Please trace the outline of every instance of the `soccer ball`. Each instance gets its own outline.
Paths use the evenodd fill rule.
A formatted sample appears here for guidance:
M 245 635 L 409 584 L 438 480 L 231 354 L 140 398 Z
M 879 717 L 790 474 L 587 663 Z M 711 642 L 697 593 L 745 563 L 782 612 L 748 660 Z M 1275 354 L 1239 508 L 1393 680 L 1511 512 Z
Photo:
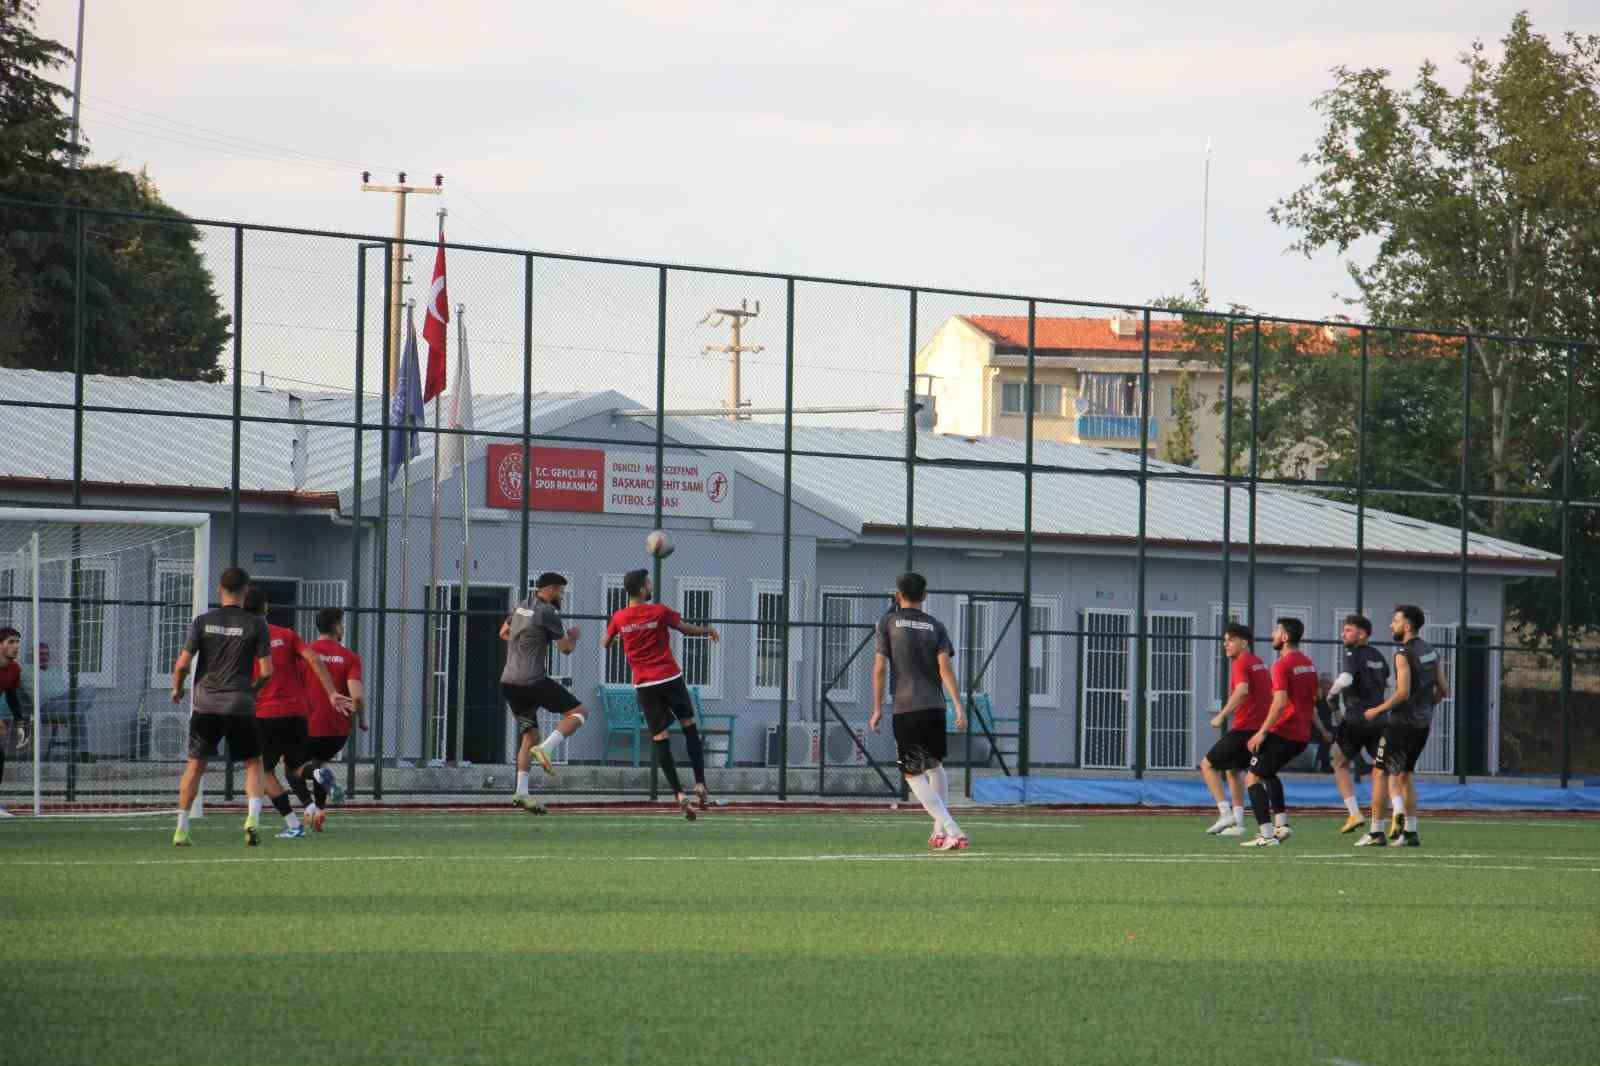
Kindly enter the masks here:
M 646 538 L 645 546 L 648 553 L 658 559 L 665 559 L 673 553 L 675 547 L 666 533 L 660 529 L 652 531 Z

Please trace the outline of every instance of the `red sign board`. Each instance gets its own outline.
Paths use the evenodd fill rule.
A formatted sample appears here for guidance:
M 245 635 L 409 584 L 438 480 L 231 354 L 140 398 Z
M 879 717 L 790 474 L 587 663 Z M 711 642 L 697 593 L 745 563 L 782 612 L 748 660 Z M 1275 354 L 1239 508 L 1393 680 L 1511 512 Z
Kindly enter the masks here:
M 655 510 L 658 479 L 653 454 L 645 451 L 534 447 L 529 451 L 532 469 L 530 507 L 535 510 L 596 513 L 649 514 Z M 734 514 L 732 492 L 735 469 L 724 459 L 675 452 L 667 458 L 660 480 L 662 514 L 675 517 L 731 518 Z M 486 506 L 516 510 L 523 506 L 522 447 L 515 444 L 492 444 L 487 447 L 487 477 Z
M 533 476 L 525 479 L 522 467 L 523 453 L 521 446 L 492 444 L 487 447 L 487 506 L 520 510 L 525 485 L 532 486 L 528 504 L 532 509 L 577 512 L 601 512 L 605 509 L 604 478 L 606 458 L 604 450 L 534 447 L 528 452 Z

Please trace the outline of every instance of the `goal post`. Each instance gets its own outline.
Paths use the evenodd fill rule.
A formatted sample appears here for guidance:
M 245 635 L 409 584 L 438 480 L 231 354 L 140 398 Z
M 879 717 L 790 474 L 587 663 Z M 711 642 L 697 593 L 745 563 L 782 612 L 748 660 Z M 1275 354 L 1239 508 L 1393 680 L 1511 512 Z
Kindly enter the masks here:
M 28 800 L 35 814 L 154 813 L 173 809 L 192 699 L 181 708 L 171 704 L 167 678 L 193 618 L 207 609 L 210 597 L 210 516 L 205 513 L 21 507 L 0 507 L 0 624 L 24 631 L 21 669 L 29 700 L 31 758 L 0 784 L 0 804 Z M 27 774 L 27 784 L 9 778 Z

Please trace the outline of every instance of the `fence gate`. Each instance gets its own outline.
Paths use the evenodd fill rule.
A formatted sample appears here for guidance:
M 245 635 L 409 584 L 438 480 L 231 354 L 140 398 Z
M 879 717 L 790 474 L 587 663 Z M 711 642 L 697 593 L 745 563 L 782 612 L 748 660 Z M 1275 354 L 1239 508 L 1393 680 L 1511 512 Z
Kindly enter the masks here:
M 1081 690 L 1080 741 L 1082 767 L 1096 769 L 1126 769 L 1132 766 L 1131 724 L 1130 718 L 1132 665 L 1135 643 L 1132 624 L 1132 612 L 1124 610 L 1088 609 L 1083 612 L 1080 681 Z
M 1450 695 L 1435 706 L 1432 725 L 1428 741 L 1417 763 L 1416 771 L 1426 773 L 1455 773 L 1455 725 L 1456 693 L 1455 650 L 1452 646 L 1457 639 L 1459 627 L 1452 624 L 1428 624 L 1423 627 L 1422 637 L 1437 649 L 1444 675 L 1451 687 Z
M 1186 769 L 1194 765 L 1192 745 L 1194 675 L 1194 636 L 1195 619 L 1192 614 L 1163 612 L 1150 614 L 1147 664 L 1149 723 L 1146 747 L 1146 763 L 1151 770 Z

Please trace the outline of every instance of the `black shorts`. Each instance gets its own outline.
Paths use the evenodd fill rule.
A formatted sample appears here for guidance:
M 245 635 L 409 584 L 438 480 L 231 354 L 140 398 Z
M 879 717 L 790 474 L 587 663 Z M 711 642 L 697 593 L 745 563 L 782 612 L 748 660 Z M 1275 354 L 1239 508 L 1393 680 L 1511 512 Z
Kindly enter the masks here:
M 1361 751 L 1365 750 L 1372 762 L 1376 763 L 1379 743 L 1384 730 L 1384 723 L 1368 721 L 1359 711 L 1348 714 L 1335 729 L 1335 740 L 1340 750 L 1348 760 L 1354 762 Z
M 691 695 L 683 678 L 679 677 L 671 681 L 636 688 L 638 703 L 652 735 L 667 731 L 675 720 L 691 724 L 694 720 L 694 707 Z
M 1248 770 L 1260 777 L 1272 776 L 1303 752 L 1308 746 L 1308 742 L 1292 741 L 1274 733 L 1268 733 L 1248 763 Z
M 562 685 L 548 677 L 527 685 L 502 683 L 502 694 L 518 727 L 519 733 L 537 733 L 539 729 L 537 713 L 540 708 L 562 715 L 582 706 L 581 701 Z
M 308 756 L 310 760 L 323 763 L 329 762 L 338 756 L 345 746 L 349 737 L 345 735 L 329 735 L 327 736 L 309 736 L 307 747 Z
M 1213 769 L 1220 771 L 1241 771 L 1248 765 L 1251 755 L 1245 744 L 1253 734 L 1254 730 L 1233 730 L 1220 737 L 1205 757 Z
M 1409 773 L 1414 770 L 1430 734 L 1430 726 L 1414 726 L 1390 722 L 1384 729 L 1378 744 L 1376 762 L 1386 773 Z
M 893 714 L 892 727 L 897 749 L 897 762 L 903 774 L 914 776 L 930 770 L 935 763 L 942 762 L 946 756 L 946 710 L 942 707 Z
M 259 757 L 261 753 L 261 742 L 256 718 L 252 715 L 195 713 L 190 717 L 188 743 L 188 756 L 195 759 L 208 759 L 217 756 L 219 743 L 226 738 L 227 744 L 226 761 L 245 761 Z
M 289 716 L 258 718 L 263 765 L 267 772 L 273 772 L 281 758 L 286 770 L 298 770 L 309 760 L 308 720 L 302 716 Z

